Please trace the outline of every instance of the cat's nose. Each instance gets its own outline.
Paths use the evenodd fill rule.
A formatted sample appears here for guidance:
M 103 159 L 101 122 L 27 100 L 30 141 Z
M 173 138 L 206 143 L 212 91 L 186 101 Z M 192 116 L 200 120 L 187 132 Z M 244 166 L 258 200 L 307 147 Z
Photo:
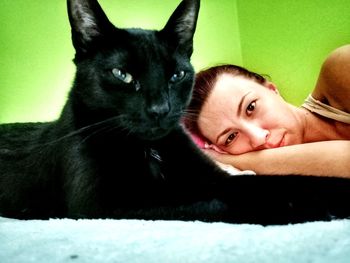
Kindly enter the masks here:
M 170 110 L 170 107 L 168 102 L 166 103 L 158 104 L 154 104 L 149 107 L 147 111 L 150 117 L 156 120 L 158 120 L 162 118 L 166 117 Z

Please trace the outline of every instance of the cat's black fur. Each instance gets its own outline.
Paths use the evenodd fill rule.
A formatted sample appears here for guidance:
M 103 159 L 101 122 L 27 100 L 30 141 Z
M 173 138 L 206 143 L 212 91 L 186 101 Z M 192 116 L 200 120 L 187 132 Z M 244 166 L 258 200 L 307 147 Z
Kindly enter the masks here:
M 46 218 L 53 217 L 174 219 L 257 223 L 266 224 L 300 222 L 311 220 L 327 220 L 333 217 L 346 217 L 350 215 L 349 202 L 350 185 L 349 180 L 291 176 L 248 176 L 230 177 L 218 168 L 195 147 L 180 124 L 180 119 L 190 99 L 194 73 L 190 60 L 193 49 L 192 45 L 199 8 L 199 0 L 183 0 L 162 30 L 124 29 L 115 28 L 108 20 L 96 0 L 68 0 L 68 12 L 72 30 L 72 38 L 76 53 L 74 61 L 77 68 L 75 80 L 66 104 L 58 120 L 50 123 L 6 124 L 0 126 L 0 215 L 18 218 Z

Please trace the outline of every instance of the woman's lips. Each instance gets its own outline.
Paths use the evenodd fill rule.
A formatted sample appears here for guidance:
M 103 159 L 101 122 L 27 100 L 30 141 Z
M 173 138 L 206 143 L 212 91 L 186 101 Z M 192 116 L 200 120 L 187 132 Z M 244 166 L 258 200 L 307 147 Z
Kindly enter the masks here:
M 275 143 L 267 143 L 266 145 L 266 149 L 268 149 L 277 148 L 285 146 L 285 133 L 281 138 L 280 140 Z

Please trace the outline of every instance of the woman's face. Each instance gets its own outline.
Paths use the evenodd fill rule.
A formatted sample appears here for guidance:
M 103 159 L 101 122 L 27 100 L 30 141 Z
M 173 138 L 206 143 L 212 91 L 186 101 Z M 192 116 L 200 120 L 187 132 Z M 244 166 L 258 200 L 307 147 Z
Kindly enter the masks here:
M 274 85 L 269 82 L 263 85 L 256 82 L 250 79 L 239 76 L 234 76 L 227 74 L 221 74 L 218 79 L 212 91 L 204 105 L 198 119 L 199 129 L 203 135 L 222 150 L 232 154 L 240 154 L 252 151 L 273 148 L 302 143 L 303 135 L 302 122 L 299 116 L 296 112 L 296 107 L 287 103 L 282 99 Z

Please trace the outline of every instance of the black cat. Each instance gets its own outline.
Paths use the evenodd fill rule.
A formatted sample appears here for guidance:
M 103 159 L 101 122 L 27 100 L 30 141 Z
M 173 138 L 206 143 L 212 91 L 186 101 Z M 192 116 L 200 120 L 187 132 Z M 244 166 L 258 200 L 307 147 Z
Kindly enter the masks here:
M 66 104 L 58 120 L 48 123 L 5 124 L 0 126 L 0 215 L 18 218 L 41 218 L 60 217 L 83 218 L 123 218 L 168 219 L 260 223 L 285 223 L 329 219 L 333 216 L 345 217 L 350 214 L 349 203 L 350 184 L 348 180 L 290 176 L 286 177 L 252 176 L 230 177 L 200 152 L 188 137 L 180 124 L 180 120 L 190 99 L 195 73 L 189 61 L 193 50 L 193 40 L 199 8 L 199 0 L 182 0 L 162 30 L 158 31 L 139 29 L 120 29 L 112 26 L 96 0 L 68 0 L 68 11 L 72 32 L 72 38 L 76 53 L 74 61 L 77 68 L 75 80 Z

